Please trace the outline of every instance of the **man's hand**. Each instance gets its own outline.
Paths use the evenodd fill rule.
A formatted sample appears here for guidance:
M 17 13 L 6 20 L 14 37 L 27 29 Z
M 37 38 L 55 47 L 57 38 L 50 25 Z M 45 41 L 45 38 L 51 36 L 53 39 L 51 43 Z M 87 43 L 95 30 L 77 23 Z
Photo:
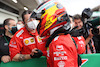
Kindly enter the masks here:
M 92 39 L 93 38 L 92 29 L 92 27 L 89 31 L 89 38 Z
M 89 35 L 86 39 L 86 41 L 85 39 L 86 46 L 93 37 L 92 30 L 92 29 L 93 28 L 89 29 Z
M 10 62 L 11 61 L 10 56 L 2 56 L 1 60 L 5 63 Z
M 32 50 L 31 55 L 30 53 L 31 58 L 37 58 L 41 57 L 43 53 L 42 52 L 42 51 L 36 48 Z
M 37 48 L 36 48 L 32 49 L 32 50 L 31 54 L 33 57 L 34 53 L 38 53 L 39 52 L 35 50 L 37 50 Z

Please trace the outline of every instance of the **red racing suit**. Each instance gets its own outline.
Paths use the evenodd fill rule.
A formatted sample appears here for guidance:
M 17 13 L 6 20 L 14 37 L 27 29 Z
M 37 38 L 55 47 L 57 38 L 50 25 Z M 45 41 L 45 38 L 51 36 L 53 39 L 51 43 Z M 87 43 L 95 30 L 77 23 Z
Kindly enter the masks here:
M 48 67 L 78 67 L 78 63 L 77 58 L 78 60 L 77 50 L 75 45 L 73 41 L 71 36 L 69 35 L 71 34 L 66 34 L 68 35 L 62 35 L 55 37 L 49 45 L 49 48 L 47 50 L 47 63 Z
M 84 53 L 86 49 L 85 50 L 86 43 L 85 45 L 85 40 L 83 36 L 78 36 L 80 37 L 72 37 L 75 41 L 77 49 L 78 54 L 83 54 Z
M 43 51 L 41 52 L 45 52 L 46 51 L 45 44 L 44 46 L 45 42 L 42 42 L 42 40 L 39 36 L 37 32 L 37 30 L 35 33 L 31 33 L 31 36 L 28 30 L 27 30 L 25 26 L 24 28 L 22 28 L 16 32 L 12 39 L 11 40 L 9 46 L 10 55 L 11 59 L 17 54 L 19 53 L 22 54 L 30 54 L 32 50 L 32 49 L 37 48 L 41 50 Z

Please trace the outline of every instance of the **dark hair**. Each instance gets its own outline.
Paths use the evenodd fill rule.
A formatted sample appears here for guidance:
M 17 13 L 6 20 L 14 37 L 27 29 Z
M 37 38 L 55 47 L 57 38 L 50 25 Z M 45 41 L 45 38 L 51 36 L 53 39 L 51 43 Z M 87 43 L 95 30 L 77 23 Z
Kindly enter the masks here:
M 17 24 L 18 22 L 22 22 L 24 25 L 24 22 L 22 20 L 18 20 Z
M 3 28 L 5 25 L 9 25 L 10 24 L 9 21 L 11 20 L 15 20 L 11 18 L 6 18 L 8 19 L 5 19 L 3 23 Z
M 5 25 L 10 25 L 9 21 L 11 20 L 15 20 L 11 18 L 6 18 L 8 19 L 5 19 L 3 23 L 4 31 L 5 32 L 6 28 L 5 30 Z
M 74 14 L 74 19 L 81 19 L 82 21 L 82 19 L 81 15 L 77 14 L 75 16 Z
M 74 19 L 72 15 L 69 15 L 69 18 L 72 18 L 73 22 L 74 20 Z
M 24 22 L 22 20 L 18 20 L 18 22 Z
M 25 24 L 24 18 L 25 20 L 24 15 L 32 13 L 32 11 L 26 10 L 22 13 L 22 19 L 24 23 Z

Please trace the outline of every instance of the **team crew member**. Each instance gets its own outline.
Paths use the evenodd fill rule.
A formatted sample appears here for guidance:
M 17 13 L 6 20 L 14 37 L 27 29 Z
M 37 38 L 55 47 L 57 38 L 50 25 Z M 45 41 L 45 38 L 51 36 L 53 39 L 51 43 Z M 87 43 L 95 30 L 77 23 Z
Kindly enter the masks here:
M 47 50 L 47 63 L 48 67 L 78 67 L 78 65 L 77 58 L 78 60 L 77 54 L 77 50 L 75 45 L 72 39 L 72 38 L 68 32 L 70 29 L 71 28 L 67 13 L 66 12 L 64 7 L 60 4 L 54 1 L 46 1 L 40 5 L 36 10 L 34 10 L 31 16 L 31 18 L 41 19 L 40 20 L 40 22 L 38 26 L 38 31 L 42 38 L 43 37 L 45 36 L 47 39 L 46 47 L 48 47 Z M 49 38 L 46 36 L 50 36 Z
M 9 62 L 10 61 L 11 61 L 9 54 L 9 45 L 8 47 L 11 37 L 12 39 L 13 35 L 17 30 L 16 27 L 17 29 L 16 24 L 16 23 L 14 19 L 8 18 L 9 19 L 5 19 L 3 24 L 4 30 L 4 34 L 0 39 L 0 62 L 3 61 L 5 63 Z
M 43 44 L 43 43 L 36 30 L 36 28 L 39 22 L 35 20 L 31 19 L 31 21 L 27 22 L 31 14 L 31 12 L 29 11 L 24 11 L 22 15 L 23 20 L 25 25 L 25 27 L 24 27 L 19 30 L 18 29 L 18 33 L 17 31 L 16 33 L 11 40 L 9 46 L 10 54 L 12 62 L 13 61 L 21 61 L 33 58 L 37 57 L 35 55 L 36 53 L 40 53 L 39 56 L 40 54 L 39 58 L 42 54 L 43 53 L 39 50 L 37 50 L 37 45 L 42 46 L 39 44 Z

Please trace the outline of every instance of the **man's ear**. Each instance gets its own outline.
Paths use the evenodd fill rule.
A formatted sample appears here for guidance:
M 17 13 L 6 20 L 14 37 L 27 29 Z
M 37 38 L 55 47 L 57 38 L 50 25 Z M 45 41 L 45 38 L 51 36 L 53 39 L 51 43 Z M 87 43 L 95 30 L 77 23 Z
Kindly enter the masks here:
M 6 25 L 4 26 L 6 30 L 10 30 L 8 29 L 8 25 Z

